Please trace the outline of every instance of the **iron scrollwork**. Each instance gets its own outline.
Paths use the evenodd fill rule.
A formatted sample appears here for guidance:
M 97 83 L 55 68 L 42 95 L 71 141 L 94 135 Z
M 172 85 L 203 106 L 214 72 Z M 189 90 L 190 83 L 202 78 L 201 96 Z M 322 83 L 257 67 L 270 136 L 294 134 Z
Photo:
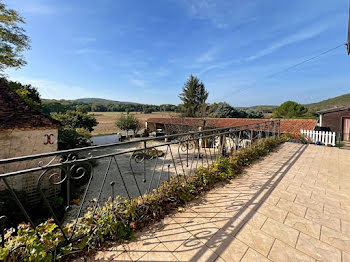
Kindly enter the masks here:
M 162 137 L 167 141 L 147 138 L 134 141 L 124 142 L 120 150 L 115 150 L 118 144 L 110 146 L 97 146 L 42 154 L 13 159 L 0 160 L 0 165 L 30 160 L 34 162 L 36 166 L 0 174 L 0 177 L 20 208 L 22 213 L 34 229 L 36 226 L 26 208 L 18 198 L 12 184 L 7 180 L 19 175 L 30 174 L 37 174 L 36 193 L 39 193 L 49 213 L 66 239 L 66 244 L 70 243 L 79 236 L 75 236 L 75 229 L 87 206 L 89 205 L 94 215 L 107 196 L 112 198 L 113 206 L 115 197 L 121 196 L 130 199 L 137 197 L 141 197 L 152 190 L 157 190 L 163 181 L 182 177 L 186 179 L 200 166 L 209 167 L 219 157 L 233 152 L 243 147 L 248 146 L 253 142 L 269 135 L 279 134 L 280 128 L 280 121 L 267 121 L 241 126 L 193 131 L 182 134 L 174 134 Z M 75 211 L 75 215 L 68 221 L 63 220 L 57 215 L 57 211 L 52 205 L 50 197 L 46 194 L 48 185 L 58 188 L 59 193 L 64 195 L 66 212 Z M 75 183 L 82 184 L 79 188 L 80 192 L 79 198 L 80 202 L 73 207 L 72 201 L 73 194 L 71 185 Z M 64 232 L 63 227 L 64 223 L 73 223 L 71 233 Z M 6 214 L 1 214 L 0 223 Z M 138 173 L 142 175 L 141 179 L 137 177 Z M 138 146 L 143 142 L 143 148 Z M 90 154 L 94 149 L 94 155 Z M 246 140 L 251 142 L 245 144 Z

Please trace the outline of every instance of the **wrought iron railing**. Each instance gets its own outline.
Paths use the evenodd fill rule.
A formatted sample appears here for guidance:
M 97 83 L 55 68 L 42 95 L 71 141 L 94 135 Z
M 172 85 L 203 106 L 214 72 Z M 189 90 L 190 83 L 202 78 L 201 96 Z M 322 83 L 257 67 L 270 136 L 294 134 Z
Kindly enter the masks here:
M 225 156 L 241 148 L 249 146 L 255 141 L 266 137 L 280 135 L 280 120 L 274 120 L 253 124 L 223 128 L 209 129 L 170 135 L 153 138 L 146 138 L 113 144 L 88 147 L 0 160 L 0 186 L 10 194 L 25 219 L 34 229 L 40 221 L 29 210 L 36 205 L 41 205 L 41 209 L 47 210 L 47 217 L 52 217 L 65 237 L 67 244 L 77 239 L 75 232 L 76 223 L 72 231 L 69 235 L 63 229 L 63 225 L 68 222 L 77 223 L 94 198 L 92 212 L 96 212 L 101 205 L 110 198 L 119 195 L 129 199 L 142 196 L 146 193 L 158 188 L 164 180 L 169 180 L 171 176 L 184 176 L 185 178 L 200 166 L 208 167 L 212 163 L 220 156 Z M 19 193 L 24 183 L 32 183 L 32 186 L 25 185 L 26 197 L 25 204 Z M 64 201 L 64 212 L 60 212 L 54 203 L 57 198 Z M 0 214 L 0 222 L 4 221 L 9 214 Z

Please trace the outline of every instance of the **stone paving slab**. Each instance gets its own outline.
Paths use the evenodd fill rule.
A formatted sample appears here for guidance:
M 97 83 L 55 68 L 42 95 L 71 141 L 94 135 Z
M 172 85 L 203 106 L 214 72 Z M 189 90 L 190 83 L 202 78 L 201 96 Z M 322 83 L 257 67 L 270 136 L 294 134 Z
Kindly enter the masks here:
M 350 151 L 321 146 L 285 143 L 278 150 L 250 167 L 239 177 L 229 184 L 215 188 L 202 198 L 190 205 L 182 211 L 167 217 L 162 221 L 137 234 L 135 241 L 99 251 L 92 256 L 80 258 L 76 261 L 212 261 L 243 261 L 350 261 Z

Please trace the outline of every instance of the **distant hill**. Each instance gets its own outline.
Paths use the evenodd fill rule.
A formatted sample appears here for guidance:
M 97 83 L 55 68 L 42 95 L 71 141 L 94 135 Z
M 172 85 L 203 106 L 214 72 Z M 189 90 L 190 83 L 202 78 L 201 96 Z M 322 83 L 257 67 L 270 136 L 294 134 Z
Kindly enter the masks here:
M 305 107 L 307 107 L 310 113 L 313 113 L 320 110 L 335 108 L 350 105 L 350 93 L 346 94 L 320 101 L 321 102 L 312 103 L 308 104 L 304 104 Z M 256 105 L 258 106 L 244 107 L 240 107 L 240 109 L 245 110 L 255 110 L 263 112 L 264 114 L 268 114 L 272 113 L 277 106 L 278 105 Z
M 138 112 L 151 113 L 153 112 L 176 111 L 178 106 L 169 104 L 156 105 L 144 104 L 132 102 L 128 102 L 111 100 L 100 98 L 79 98 L 81 99 L 69 100 L 42 99 L 42 106 L 44 114 L 59 113 L 63 113 L 69 110 L 75 110 L 79 107 L 84 110 L 96 112 Z
M 140 105 L 140 103 L 132 102 L 119 101 L 111 100 L 100 98 L 81 98 L 77 99 L 73 99 L 71 100 L 61 99 L 58 100 L 54 99 L 42 99 L 42 101 L 47 102 L 59 102 L 64 104 L 67 103 L 75 103 L 82 104 L 80 103 L 93 104 L 122 104 L 124 105 L 129 104 L 136 105 Z
M 348 94 L 346 94 L 332 98 L 324 100 L 318 102 L 304 105 L 311 111 L 314 112 L 320 110 L 335 108 L 350 105 L 350 93 Z
M 73 100 L 80 103 L 91 103 L 114 104 L 138 104 L 140 103 L 131 102 L 117 101 L 111 100 L 100 98 L 80 98 L 80 99 Z
M 248 110 L 260 111 L 264 113 L 272 113 L 277 106 L 275 105 L 256 105 L 258 106 L 244 107 L 240 107 L 238 108 L 245 111 Z

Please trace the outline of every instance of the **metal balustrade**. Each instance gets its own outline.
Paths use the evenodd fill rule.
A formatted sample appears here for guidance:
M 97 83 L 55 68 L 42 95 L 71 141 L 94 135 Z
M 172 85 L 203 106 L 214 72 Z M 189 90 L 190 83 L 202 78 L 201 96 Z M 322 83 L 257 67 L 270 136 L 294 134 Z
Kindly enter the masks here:
M 146 138 L 106 145 L 94 146 L 6 159 L 0 159 L 0 172 L 1 188 L 9 192 L 24 218 L 35 229 L 41 219 L 34 218 L 29 210 L 33 204 L 24 203 L 18 193 L 18 185 L 27 181 L 29 176 L 35 185 L 26 193 L 37 198 L 36 204 L 40 204 L 42 209 L 47 210 L 48 217 L 52 217 L 58 226 L 56 230 L 61 230 L 68 244 L 82 236 L 76 235 L 75 230 L 79 219 L 89 207 L 94 214 L 109 198 L 113 198 L 118 195 L 129 199 L 141 197 L 146 193 L 156 190 L 163 182 L 173 177 L 189 177 L 199 166 L 208 167 L 221 156 L 227 156 L 235 151 L 248 146 L 259 139 L 280 134 L 280 120 L 274 120 L 253 124 L 223 128 L 209 129 L 169 135 L 153 138 Z M 56 209 L 52 200 L 58 197 L 64 200 L 64 215 Z M 74 223 L 73 230 L 69 234 L 63 230 L 64 223 Z M 6 221 L 9 214 L 1 214 L 0 222 Z

